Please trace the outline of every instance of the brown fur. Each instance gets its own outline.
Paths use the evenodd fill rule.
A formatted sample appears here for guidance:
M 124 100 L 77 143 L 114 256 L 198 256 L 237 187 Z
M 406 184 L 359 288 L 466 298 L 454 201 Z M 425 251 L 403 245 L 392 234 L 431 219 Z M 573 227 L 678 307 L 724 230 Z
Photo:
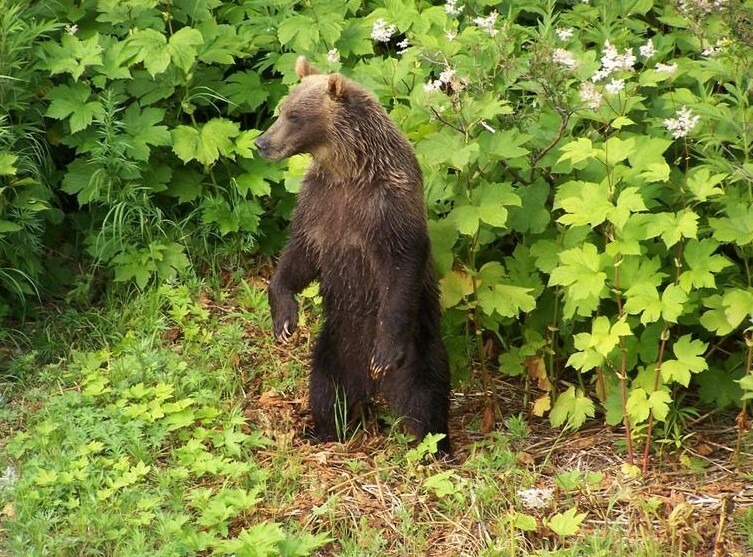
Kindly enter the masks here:
M 268 289 L 277 339 L 287 341 L 297 323 L 297 306 L 294 296 L 313 280 L 319 280 L 326 320 L 312 357 L 310 400 L 318 437 L 331 440 L 339 433 L 334 418 L 339 404 L 351 416 L 374 394 L 379 391 L 419 438 L 429 433 L 447 433 L 449 371 L 440 333 L 438 294 L 427 231 L 421 172 L 411 146 L 376 100 L 360 86 L 338 74 L 322 75 L 303 57 L 295 65 L 301 81 L 280 108 L 279 119 L 256 141 L 260 154 L 274 160 L 304 152 L 312 153 L 313 161 L 303 181 L 291 226 L 291 236 Z M 447 437 L 440 445 L 445 452 L 450 451 Z

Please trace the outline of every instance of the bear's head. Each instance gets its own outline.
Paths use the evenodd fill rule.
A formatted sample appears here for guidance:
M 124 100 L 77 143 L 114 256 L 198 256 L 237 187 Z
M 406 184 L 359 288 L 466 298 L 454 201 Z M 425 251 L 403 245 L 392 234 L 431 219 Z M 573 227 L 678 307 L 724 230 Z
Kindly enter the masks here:
M 345 100 L 347 85 L 345 78 L 339 74 L 322 74 L 304 57 L 299 57 L 296 64 L 296 73 L 301 81 L 291 92 L 279 109 L 279 116 L 269 129 L 255 140 L 255 144 L 261 156 L 271 160 L 279 160 L 299 153 L 310 153 L 317 159 L 331 142 L 331 133 L 339 105 Z

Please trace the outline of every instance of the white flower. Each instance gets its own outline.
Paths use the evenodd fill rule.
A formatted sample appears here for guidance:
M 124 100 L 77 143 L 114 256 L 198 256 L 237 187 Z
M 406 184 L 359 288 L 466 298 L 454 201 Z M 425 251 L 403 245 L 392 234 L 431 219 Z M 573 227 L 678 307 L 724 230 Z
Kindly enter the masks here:
M 615 94 L 623 90 L 625 85 L 625 79 L 612 79 L 609 83 L 605 85 L 605 90 L 611 94 Z
M 582 82 L 579 94 L 579 99 L 583 102 L 592 110 L 598 110 L 602 102 L 603 98 L 602 94 L 600 93 L 592 83 L 586 82 Z
M 547 506 L 552 498 L 554 491 L 552 488 L 531 488 L 529 489 L 521 489 L 517 491 L 518 498 L 519 496 L 523 505 L 523 506 L 529 509 L 535 509 L 545 507 Z
M 457 36 L 457 33 L 454 31 L 447 31 L 445 34 L 449 41 L 453 41 Z
M 398 54 L 402 54 L 406 52 L 410 46 L 410 45 L 407 39 L 405 39 L 397 43 L 397 46 L 399 50 L 397 52 Z
M 623 71 L 632 71 L 636 62 L 636 58 L 631 49 L 626 49 L 621 55 L 618 51 L 609 41 L 605 41 L 604 50 L 601 59 L 602 67 L 592 76 L 591 80 L 595 82 L 605 78 L 614 72 Z
M 455 70 L 451 69 L 452 68 L 448 68 L 446 69 L 440 73 L 439 77 L 439 81 L 442 83 L 449 83 L 455 76 Z
M 574 33 L 572 28 L 558 28 L 554 31 L 560 40 L 565 41 L 573 37 Z
M 577 69 L 579 62 L 575 58 L 572 53 L 564 49 L 559 48 L 555 49 L 552 55 L 552 61 L 558 64 L 566 67 L 571 70 Z
M 699 12 L 705 14 L 709 14 L 716 9 L 721 9 L 727 4 L 727 0 L 680 0 L 678 4 L 679 10 L 687 14 L 694 12 Z
M 328 61 L 334 63 L 338 62 L 340 60 L 340 56 L 339 52 L 336 48 L 332 48 L 332 49 L 328 51 L 327 56 Z
M 495 27 L 497 19 L 499 15 L 495 9 L 485 18 L 481 17 L 477 17 L 473 19 L 473 23 L 479 27 L 487 32 L 492 38 L 498 34 L 498 30 Z
M 77 24 L 72 24 L 74 25 L 67 25 L 65 26 L 65 30 L 67 34 L 72 36 L 76 34 L 77 33 L 79 29 Z
M 714 44 L 716 45 L 711 45 L 702 51 L 702 55 L 708 57 L 712 57 L 721 52 L 724 48 L 730 44 L 730 41 L 727 37 L 720 39 Z
M 586 4 L 590 4 L 590 0 L 581 0 L 581 3 Z
M 452 16 L 456 16 L 460 15 L 463 10 L 463 6 L 457 7 L 457 0 L 447 0 L 445 6 L 445 10 L 448 15 Z
M 654 69 L 657 72 L 672 74 L 674 74 L 678 67 L 676 63 L 670 64 L 657 63 Z
M 654 46 L 652 39 L 649 39 L 645 45 L 639 47 L 639 51 L 641 56 L 647 59 L 654 55 L 657 52 Z
M 382 18 L 375 20 L 372 29 L 371 36 L 373 40 L 380 42 L 388 42 L 396 30 L 396 25 L 390 25 L 388 27 L 386 21 Z
M 424 92 L 429 93 L 434 93 L 440 90 L 442 85 L 441 81 L 437 80 L 431 81 L 431 80 L 423 85 Z
M 686 137 L 690 131 L 692 131 L 700 120 L 700 116 L 692 114 L 691 110 L 684 106 L 676 113 L 677 118 L 668 118 L 663 121 L 664 124 L 667 129 L 672 132 L 672 136 L 676 139 Z

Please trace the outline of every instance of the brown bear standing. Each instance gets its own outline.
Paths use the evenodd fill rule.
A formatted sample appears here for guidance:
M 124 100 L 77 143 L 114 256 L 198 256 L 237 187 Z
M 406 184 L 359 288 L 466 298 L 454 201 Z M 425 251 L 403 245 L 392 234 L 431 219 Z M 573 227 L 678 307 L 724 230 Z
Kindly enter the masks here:
M 296 326 L 298 307 L 294 296 L 314 280 L 319 280 L 325 320 L 313 352 L 310 385 L 310 403 L 318 439 L 334 440 L 343 433 L 341 416 L 357 416 L 372 394 L 379 392 L 419 439 L 430 433 L 446 434 L 438 448 L 449 454 L 448 421 L 450 378 L 446 352 L 441 340 L 438 290 L 431 256 L 423 195 L 422 174 L 411 146 L 378 103 L 364 88 L 338 74 L 322 75 L 302 56 L 295 66 L 301 82 L 280 107 L 278 120 L 255 142 L 261 156 L 274 160 L 309 152 L 314 159 L 303 180 L 291 224 L 290 238 L 268 288 L 276 339 L 287 343 Z

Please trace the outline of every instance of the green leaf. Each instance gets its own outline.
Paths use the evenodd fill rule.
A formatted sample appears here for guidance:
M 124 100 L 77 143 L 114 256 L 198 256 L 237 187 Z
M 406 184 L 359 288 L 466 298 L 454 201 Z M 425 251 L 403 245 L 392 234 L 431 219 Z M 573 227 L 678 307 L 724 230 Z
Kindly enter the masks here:
M 244 158 L 253 158 L 256 148 L 254 145 L 254 141 L 262 132 L 258 130 L 253 129 L 240 132 L 235 141 L 235 145 L 234 149 L 235 153 Z
M 462 234 L 468 236 L 473 236 L 477 231 L 481 221 L 481 217 L 479 208 L 473 205 L 455 206 L 448 216 L 448 221 L 453 222 L 456 226 L 458 231 Z
M 495 284 L 490 288 L 479 289 L 478 296 L 479 305 L 486 315 L 491 315 L 495 311 L 503 317 L 515 317 L 522 312 L 527 313 L 536 308 L 536 300 L 530 293 L 534 289 L 505 284 Z
M 219 91 L 228 101 L 230 105 L 229 113 L 233 113 L 242 109 L 250 111 L 253 111 L 260 107 L 268 98 L 269 94 L 269 90 L 261 84 L 261 80 L 258 74 L 252 70 L 233 73 L 226 79 L 224 84 Z
M 753 204 L 738 202 L 727 205 L 726 212 L 727 216 L 722 218 L 709 218 L 708 220 L 713 232 L 713 237 L 720 242 L 725 243 L 734 243 L 739 246 L 744 246 L 753 243 Z
M 532 532 L 537 530 L 538 526 L 535 517 L 522 513 L 516 512 L 514 514 L 513 524 L 516 529 L 526 532 Z
M 130 136 L 127 151 L 135 160 L 148 161 L 151 151 L 150 146 L 166 146 L 171 144 L 171 137 L 166 125 L 159 125 L 163 120 L 165 111 L 159 108 L 149 107 L 141 109 L 138 103 L 134 102 L 125 110 L 122 120 L 126 133 Z
M 490 155 L 494 158 L 507 160 L 519 157 L 526 156 L 530 151 L 526 148 L 520 146 L 530 139 L 530 136 L 522 134 L 515 128 L 507 130 L 497 130 L 496 133 L 484 133 L 479 139 L 482 154 Z
M 681 274 L 679 278 L 679 284 L 686 293 L 695 288 L 716 288 L 715 275 L 732 264 L 725 256 L 714 253 L 720 245 L 711 238 L 706 238 L 700 241 L 692 239 L 687 242 L 684 248 L 683 255 L 689 269 Z
M 557 535 L 562 537 L 575 535 L 578 531 L 583 520 L 587 517 L 587 513 L 581 513 L 577 514 L 577 508 L 573 507 L 563 513 L 558 513 L 548 518 L 545 522 L 548 527 Z
M 104 115 L 104 109 L 99 101 L 88 101 L 92 91 L 84 82 L 77 82 L 70 86 L 66 85 L 59 85 L 50 90 L 47 96 L 51 103 L 46 112 L 46 116 L 60 120 L 70 117 L 69 121 L 71 133 L 75 133 L 87 127 L 96 116 L 100 117 Z
M 455 257 L 453 249 L 459 236 L 458 230 L 448 219 L 443 219 L 438 221 L 429 220 L 428 225 L 429 232 L 431 239 L 432 253 L 437 271 L 438 275 L 442 277 L 451 271 Z
M 466 273 L 459 271 L 452 271 L 442 278 L 439 282 L 441 293 L 441 304 L 444 309 L 456 306 L 468 296 L 473 293 L 473 284 L 472 277 Z
M 581 226 L 588 225 L 594 228 L 603 222 L 614 207 L 609 198 L 609 190 L 606 181 L 598 184 L 589 182 L 571 181 L 559 186 L 555 202 L 554 209 L 560 207 L 567 212 L 556 220 L 561 223 L 572 226 Z
M 686 387 L 690 383 L 691 374 L 700 372 L 706 370 L 708 366 L 705 360 L 701 355 L 706 350 L 707 344 L 699 340 L 692 340 L 691 335 L 684 335 L 677 340 L 673 345 L 673 349 L 676 359 L 663 362 L 661 368 L 662 377 L 666 383 L 677 382 Z
M 169 66 L 171 59 L 171 55 L 167 48 L 167 40 L 163 34 L 151 28 L 137 29 L 132 32 L 128 40 L 131 46 L 135 47 L 136 51 L 136 55 L 134 56 L 133 63 L 143 62 L 145 70 L 153 77 L 165 71 Z
M 61 37 L 59 44 L 50 41 L 43 43 L 41 60 L 38 66 L 49 70 L 52 75 L 63 73 L 70 73 L 76 83 L 88 66 L 100 66 L 103 62 L 102 54 L 103 48 L 99 43 L 100 35 L 96 32 L 88 38 L 83 40 L 76 36 L 65 33 Z
M 633 213 L 641 212 L 648 210 L 638 188 L 630 186 L 620 192 L 615 207 L 608 212 L 607 219 L 615 225 L 617 231 L 621 231 Z
M 15 166 L 16 161 L 18 160 L 18 156 L 6 151 L 0 151 L 0 176 L 11 176 L 16 174 L 17 170 Z
M 167 50 L 174 65 L 188 73 L 196 61 L 197 53 L 196 47 L 203 44 L 204 40 L 200 31 L 189 27 L 183 27 L 173 34 L 168 41 Z
M 632 332 L 629 325 L 624 319 L 619 320 L 612 326 L 608 317 L 600 315 L 593 320 L 591 333 L 579 333 L 574 336 L 574 346 L 579 352 L 572 353 L 566 364 L 582 371 L 587 371 L 601 365 L 605 359 L 620 343 L 620 337 L 631 336 Z
M 677 213 L 659 213 L 648 215 L 647 236 L 649 238 L 660 236 L 668 248 L 671 247 L 683 238 L 695 238 L 697 233 L 697 228 L 698 214 L 688 209 Z
M 628 314 L 641 314 L 641 324 L 655 323 L 660 317 L 669 322 L 676 323 L 677 319 L 683 312 L 683 305 L 687 300 L 687 295 L 680 287 L 673 284 L 667 285 L 660 299 L 658 291 L 652 284 L 640 283 L 625 291 L 625 295 L 627 299 L 624 308 Z
M 653 412 L 654 418 L 661 422 L 665 420 L 668 414 L 672 400 L 670 394 L 665 390 L 657 390 L 649 394 L 641 387 L 632 389 L 626 405 L 632 423 L 636 424 L 644 422 L 648 419 L 650 413 Z
M 574 165 L 580 162 L 588 159 L 592 157 L 594 153 L 592 143 L 590 139 L 581 137 L 562 146 L 560 150 L 562 153 L 556 164 L 565 161 L 569 161 Z
M 172 130 L 173 150 L 178 157 L 185 162 L 196 160 L 208 167 L 221 156 L 233 157 L 233 139 L 240 134 L 239 124 L 223 118 L 214 118 L 205 124 L 195 127 L 181 125 Z
M 586 242 L 582 246 L 563 251 L 559 255 L 561 265 L 551 271 L 549 285 L 560 285 L 570 287 L 570 295 L 576 299 L 591 296 L 599 296 L 604 288 L 607 275 L 602 270 L 601 259 L 596 247 L 592 244 Z
M 565 392 L 559 395 L 550 413 L 550 422 L 553 427 L 559 427 L 567 422 L 567 427 L 576 429 L 583 425 L 588 417 L 593 417 L 595 413 L 595 407 L 591 399 L 576 390 L 574 386 L 570 386 Z
M 597 150 L 597 159 L 602 161 L 608 166 L 612 167 L 622 161 L 627 159 L 629 155 L 635 151 L 635 138 L 631 137 L 624 140 L 616 136 L 612 136 L 606 140 L 602 149 Z
M 723 189 L 717 186 L 728 176 L 724 173 L 712 175 L 709 166 L 700 166 L 688 170 L 686 185 L 698 202 L 705 202 L 708 198 L 724 194 Z
M 422 486 L 423 488 L 432 492 L 437 498 L 441 499 L 454 494 L 457 490 L 456 486 L 460 483 L 461 479 L 453 470 L 447 470 L 430 476 L 423 481 Z

